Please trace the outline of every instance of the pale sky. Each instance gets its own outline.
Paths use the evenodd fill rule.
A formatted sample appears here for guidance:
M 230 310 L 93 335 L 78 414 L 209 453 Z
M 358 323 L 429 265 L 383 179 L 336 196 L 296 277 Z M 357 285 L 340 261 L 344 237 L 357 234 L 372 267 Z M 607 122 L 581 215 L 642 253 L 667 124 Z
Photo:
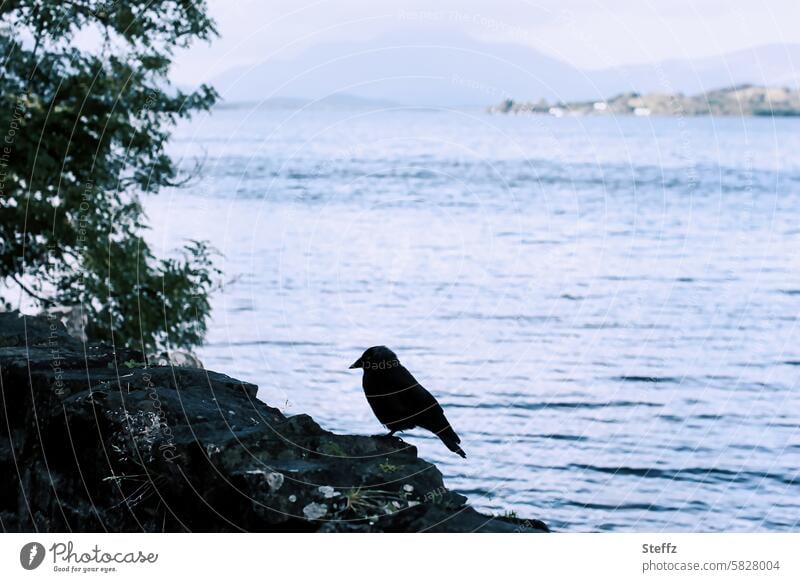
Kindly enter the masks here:
M 190 84 L 206 80 L 234 66 L 253 64 L 274 58 L 285 58 L 316 44 L 335 41 L 364 41 L 390 35 L 394 38 L 407 34 L 412 37 L 415 30 L 434 28 L 481 40 L 524 44 L 582 68 L 599 68 L 624 64 L 651 62 L 674 58 L 698 58 L 765 44 L 800 43 L 800 0 L 531 0 L 436 0 L 210 0 L 211 15 L 217 20 L 220 36 L 210 45 L 198 44 L 190 52 L 178 55 L 173 73 L 175 82 Z

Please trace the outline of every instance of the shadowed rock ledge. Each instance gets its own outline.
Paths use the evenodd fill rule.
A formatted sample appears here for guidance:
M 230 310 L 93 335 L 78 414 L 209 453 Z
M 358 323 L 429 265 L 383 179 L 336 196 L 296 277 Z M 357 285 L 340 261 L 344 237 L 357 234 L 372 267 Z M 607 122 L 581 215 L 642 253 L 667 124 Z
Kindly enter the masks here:
M 202 368 L 144 367 L 142 353 L 75 341 L 55 319 L 0 314 L 0 502 L 0 525 L 4 531 L 76 532 L 189 531 L 244 531 L 531 532 L 548 530 L 541 521 L 483 515 L 466 504 L 466 498 L 445 488 L 439 469 L 418 457 L 416 449 L 399 439 L 332 434 L 305 414 L 288 417 L 256 398 L 256 386 Z

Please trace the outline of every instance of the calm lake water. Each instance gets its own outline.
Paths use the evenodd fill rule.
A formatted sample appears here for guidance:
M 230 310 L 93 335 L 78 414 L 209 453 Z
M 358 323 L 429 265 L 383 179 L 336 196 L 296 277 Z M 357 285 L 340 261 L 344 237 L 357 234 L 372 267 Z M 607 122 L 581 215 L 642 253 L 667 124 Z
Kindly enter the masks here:
M 198 352 L 207 367 L 259 384 L 261 398 L 289 414 L 308 413 L 331 431 L 367 434 L 382 432 L 362 395 L 360 372 L 347 367 L 369 345 L 384 344 L 439 398 L 469 457 L 465 462 L 421 430 L 403 435 L 442 470 L 446 483 L 484 510 L 542 518 L 555 529 L 573 531 L 742 531 L 797 530 L 800 517 L 800 120 L 503 117 L 480 111 L 398 110 L 374 111 L 223 110 L 180 127 L 171 149 L 189 167 L 203 159 L 203 176 L 188 190 L 168 192 L 147 202 L 156 248 L 165 253 L 184 238 L 207 238 L 225 255 L 218 261 L 229 283 L 216 298 L 208 343 Z

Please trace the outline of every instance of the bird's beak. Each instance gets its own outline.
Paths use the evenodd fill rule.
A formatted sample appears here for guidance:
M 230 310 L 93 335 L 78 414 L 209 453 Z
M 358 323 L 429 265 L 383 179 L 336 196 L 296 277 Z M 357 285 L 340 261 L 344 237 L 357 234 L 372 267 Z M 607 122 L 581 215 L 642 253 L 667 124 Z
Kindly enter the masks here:
M 352 365 L 349 366 L 349 370 L 350 369 L 362 368 L 363 366 L 362 360 L 360 357 L 359 359 L 355 361 Z

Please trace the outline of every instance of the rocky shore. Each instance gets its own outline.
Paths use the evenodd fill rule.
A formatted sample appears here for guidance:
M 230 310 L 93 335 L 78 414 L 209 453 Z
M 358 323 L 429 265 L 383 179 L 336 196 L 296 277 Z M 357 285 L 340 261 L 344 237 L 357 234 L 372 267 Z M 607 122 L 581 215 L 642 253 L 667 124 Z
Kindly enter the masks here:
M 600 101 L 561 102 L 549 103 L 545 100 L 534 102 L 517 101 L 509 99 L 488 109 L 493 113 L 520 114 L 529 113 L 548 114 L 556 117 L 592 115 L 677 116 L 766 116 L 770 117 L 789 116 L 800 116 L 800 92 L 788 88 L 745 85 L 715 90 L 697 95 L 689 96 L 678 93 L 651 93 L 643 95 L 631 92 Z
M 145 365 L 142 353 L 74 340 L 54 317 L 21 317 L 15 312 L 0 314 L 0 472 L 0 525 L 5 532 L 181 532 L 185 531 L 352 532 L 540 532 L 548 529 L 540 520 L 482 515 L 467 504 L 466 498 L 446 488 L 438 468 L 418 457 L 416 449 L 400 439 L 334 434 L 322 428 L 308 415 L 287 416 L 256 398 L 257 386 L 200 368 Z

